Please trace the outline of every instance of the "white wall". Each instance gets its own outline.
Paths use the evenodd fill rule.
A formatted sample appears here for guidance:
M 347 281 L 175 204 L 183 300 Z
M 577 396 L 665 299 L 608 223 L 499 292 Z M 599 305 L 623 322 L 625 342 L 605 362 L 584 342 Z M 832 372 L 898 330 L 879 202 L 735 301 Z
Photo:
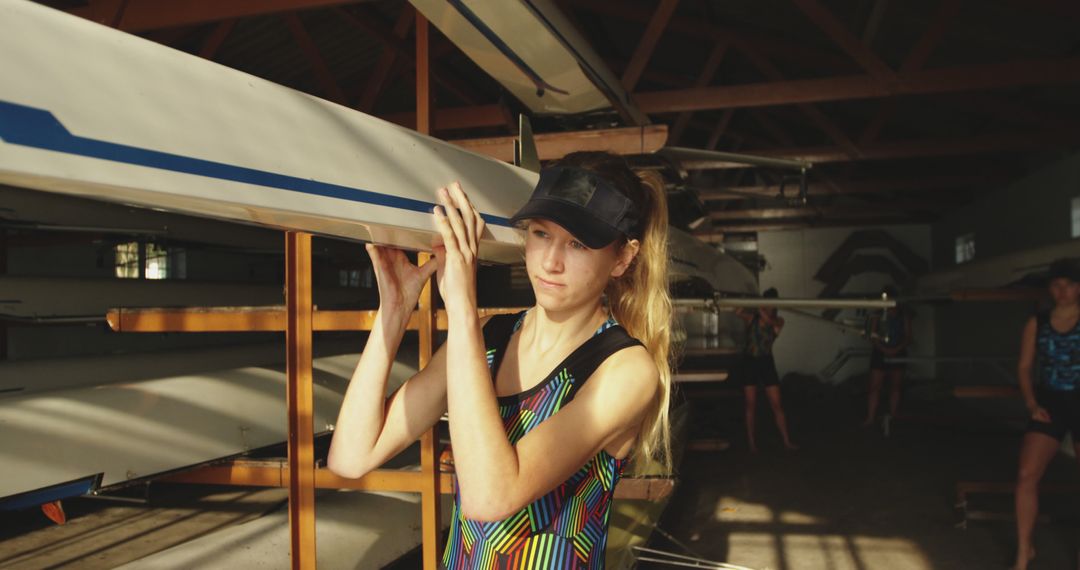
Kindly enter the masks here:
M 761 290 L 776 286 L 781 297 L 816 298 L 826 285 L 812 277 L 816 272 L 853 231 L 867 228 L 823 228 L 788 231 L 764 232 L 758 235 L 758 251 L 765 257 L 767 265 L 760 275 Z M 869 343 L 855 334 L 844 332 L 826 323 L 788 312 L 781 312 L 787 325 L 773 348 L 780 376 L 793 372 L 817 376 L 845 347 L 869 347 Z M 872 228 L 886 231 L 929 262 L 932 253 L 930 226 L 901 225 Z M 932 308 L 918 305 L 913 323 L 915 343 L 910 351 L 912 355 L 933 355 L 934 333 Z M 845 294 L 878 295 L 882 286 L 892 282 L 887 274 L 867 273 L 853 277 L 841 291 Z M 838 382 L 868 369 L 868 358 L 860 358 L 849 362 L 832 378 L 822 380 Z M 882 254 L 891 257 L 884 248 L 859 250 L 858 254 Z M 925 375 L 930 372 L 923 366 L 910 369 L 913 375 Z M 844 310 L 838 319 L 855 317 L 856 311 Z M 820 315 L 822 311 L 810 311 Z

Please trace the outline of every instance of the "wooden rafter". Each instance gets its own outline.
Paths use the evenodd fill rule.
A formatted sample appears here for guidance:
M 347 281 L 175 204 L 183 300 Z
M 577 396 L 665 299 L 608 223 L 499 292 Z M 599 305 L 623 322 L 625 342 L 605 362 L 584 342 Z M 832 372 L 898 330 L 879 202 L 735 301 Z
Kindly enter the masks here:
M 655 48 L 678 4 L 679 0 L 662 0 L 647 24 L 645 32 L 639 41 L 627 68 L 620 80 L 626 90 L 632 92 L 635 87 Z
M 712 243 L 722 241 L 725 235 L 740 233 L 774 231 L 784 231 L 814 228 L 843 227 L 847 228 L 913 224 L 925 224 L 934 221 L 929 217 L 900 217 L 878 216 L 880 217 L 847 218 L 809 219 L 786 221 L 764 221 L 757 223 L 749 223 L 741 222 L 733 224 L 725 224 L 713 230 L 705 230 L 693 234 L 696 238 Z
M 873 5 L 865 23 L 861 39 L 863 44 L 867 46 L 872 46 L 875 40 L 885 13 L 889 0 L 873 0 Z
M 1048 14 L 1080 21 L 1080 5 L 1072 0 L 1014 0 L 1015 3 L 1021 5 L 1026 11 L 1034 7 Z
M 816 107 L 810 104 L 805 103 L 797 105 L 798 109 L 816 126 L 826 134 L 834 143 L 847 150 L 852 157 L 858 156 L 858 150 L 852 140 L 836 125 L 830 120 Z M 771 81 L 784 81 L 783 73 L 770 61 L 751 46 L 738 41 L 737 45 L 742 53 Z
M 880 142 L 861 147 L 859 160 L 882 160 L 987 154 L 1034 150 L 1080 142 L 1080 135 L 1064 137 L 1057 133 L 1037 132 L 1024 132 L 957 138 L 941 138 L 925 140 L 909 140 L 884 143 Z M 752 154 L 770 157 L 805 160 L 815 164 L 847 162 L 853 160 L 844 149 L 836 147 L 815 147 L 808 148 L 768 149 L 746 151 Z M 745 164 L 722 161 L 685 161 L 681 164 L 686 170 L 709 169 L 745 169 Z
M 974 174 L 923 176 L 915 178 L 893 178 L 869 180 L 846 180 L 834 186 L 820 183 L 808 183 L 807 194 L 811 196 L 843 194 L 854 195 L 933 190 L 945 191 L 978 187 L 993 187 L 1009 180 L 1009 176 L 1003 172 L 994 174 Z M 703 201 L 727 201 L 742 200 L 749 196 L 773 197 L 779 194 L 779 185 L 757 185 L 715 189 L 695 188 L 695 191 Z M 789 185 L 785 192 L 790 195 L 797 190 L 797 185 Z
M 963 4 L 963 0 L 943 0 L 933 16 L 930 23 L 912 48 L 900 67 L 900 73 L 913 72 L 922 69 L 929 58 L 957 19 Z M 888 120 L 892 117 L 896 110 L 896 100 L 888 99 L 881 104 L 878 110 L 867 125 L 860 138 L 860 143 L 870 143 L 877 139 Z
M 1059 85 L 1080 83 L 1080 57 L 1060 59 L 1017 61 L 898 73 L 896 82 L 886 86 L 869 75 L 860 75 L 683 89 L 638 93 L 634 97 L 642 111 L 649 113 L 672 113 L 716 109 L 728 109 L 863 99 L 883 98 L 901 95 L 918 95 L 999 89 L 1037 85 Z M 436 115 L 435 128 L 440 130 L 502 125 L 502 112 L 497 104 L 446 109 Z M 412 125 L 412 113 L 389 115 L 385 118 L 399 124 Z
M 218 0 L 123 0 L 124 10 L 117 26 L 113 24 L 116 14 L 117 0 L 89 0 L 88 5 L 69 10 L 73 14 L 129 32 L 138 32 L 213 22 L 229 19 L 312 9 L 351 3 L 351 0 L 232 0 L 225 2 Z
M 368 79 L 357 105 L 358 110 L 366 112 L 373 110 L 379 95 L 399 55 L 408 51 L 392 42 L 384 40 L 384 49 Z M 392 30 L 395 39 L 404 40 L 407 36 L 414 22 L 415 11 L 409 6 L 404 6 Z M 342 18 L 351 23 L 357 20 L 338 8 L 337 12 Z
M 1080 83 L 1080 57 L 973 65 L 896 74 L 895 82 L 885 84 L 868 75 L 843 76 L 815 79 L 807 79 L 641 93 L 634 94 L 641 110 L 648 113 L 669 113 L 713 109 L 738 108 L 879 98 L 903 95 L 915 95 L 999 89 L 1024 86 Z
M 709 85 L 713 80 L 722 61 L 730 46 L 730 42 L 718 42 L 714 46 L 709 55 L 706 62 L 694 83 L 694 87 L 703 87 Z M 673 144 L 677 144 L 686 128 L 692 116 L 692 112 L 681 112 L 673 123 L 669 137 Z
M 534 137 L 539 158 L 543 160 L 552 160 L 560 158 L 571 152 L 582 150 L 598 150 L 624 155 L 653 153 L 664 146 L 668 138 L 666 125 L 651 125 L 649 126 L 538 134 Z M 506 162 L 513 162 L 513 149 L 516 138 L 507 136 L 478 139 L 461 139 L 448 141 L 469 150 Z
M 505 126 L 504 106 L 497 104 L 486 105 L 436 109 L 432 114 L 432 130 L 441 131 L 455 130 L 481 127 Z M 406 112 L 381 116 L 386 120 L 406 127 L 413 128 L 416 120 L 414 113 Z
M 823 6 L 816 0 L 792 0 L 804 13 L 811 20 L 853 59 L 870 74 L 881 81 L 887 82 L 892 80 L 894 71 L 871 51 L 860 39 L 853 34 Z
M 331 100 L 342 105 L 347 104 L 347 98 L 334 78 L 317 46 L 310 36 L 297 14 L 288 12 L 283 18 L 296 42 L 307 58 L 318 83 L 324 94 Z
M 956 205 L 955 201 L 920 201 L 918 202 L 891 202 L 877 206 L 859 206 L 839 205 L 790 207 L 786 208 L 762 208 L 719 210 L 709 212 L 709 217 L 714 220 L 773 220 L 784 219 L 840 217 L 847 219 L 856 219 L 862 217 L 881 217 L 885 211 L 895 214 L 917 211 L 934 211 Z M 882 206 L 887 206 L 887 210 L 883 210 Z
M 234 27 L 237 19 L 227 19 L 217 24 L 212 32 L 203 43 L 199 51 L 199 56 L 208 60 L 213 60 L 216 54 Z
M 744 27 L 726 26 L 708 22 L 703 20 L 675 15 L 670 18 L 668 25 L 668 32 L 712 42 L 740 41 L 755 48 L 766 55 L 798 63 L 807 67 L 825 69 L 843 69 L 850 66 L 848 58 L 842 55 L 803 44 L 781 36 L 757 32 Z M 574 0 L 573 5 L 575 9 L 592 12 L 599 15 L 631 21 L 646 23 L 652 18 L 654 9 L 650 3 L 627 0 Z
M 768 113 L 761 109 L 752 109 L 747 112 L 780 146 L 787 147 L 795 146 L 796 144 L 792 136 Z
M 725 110 L 721 118 L 710 133 L 709 138 L 706 144 L 706 150 L 713 150 L 717 148 L 720 138 L 723 137 L 729 126 L 734 114 L 734 109 L 729 109 Z
M 361 5 L 348 10 L 337 8 L 334 12 L 345 22 L 380 40 L 386 48 L 381 55 L 367 81 L 362 88 L 357 105 L 358 110 L 371 113 L 382 89 L 391 78 L 400 73 L 410 84 L 414 81 L 414 76 L 403 72 L 414 69 L 416 60 L 413 49 L 405 40 L 414 20 L 415 10 L 408 6 L 404 8 L 392 30 L 388 31 L 385 25 L 378 23 L 383 18 L 374 11 Z M 475 104 L 479 99 L 472 88 L 462 81 L 449 74 L 439 72 L 431 68 L 431 80 L 467 104 Z M 437 60 L 442 52 L 431 45 L 430 56 L 432 61 Z M 448 46 L 450 50 L 456 49 L 452 44 L 448 43 L 440 45 Z

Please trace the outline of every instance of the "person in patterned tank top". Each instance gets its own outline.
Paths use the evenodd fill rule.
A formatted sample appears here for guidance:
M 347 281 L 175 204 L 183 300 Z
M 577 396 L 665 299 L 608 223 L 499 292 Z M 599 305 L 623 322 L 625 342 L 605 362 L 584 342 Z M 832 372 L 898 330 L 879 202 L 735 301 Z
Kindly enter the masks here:
M 1022 332 L 1018 373 L 1020 390 L 1030 416 L 1029 424 L 1021 445 L 1015 500 L 1018 545 L 1015 569 L 1025 570 L 1035 555 L 1031 540 L 1038 513 L 1039 483 L 1050 461 L 1057 455 L 1066 434 L 1071 433 L 1076 458 L 1080 456 L 1080 384 L 1080 263 L 1074 259 L 1060 259 L 1051 264 L 1049 271 L 1049 291 L 1054 305 L 1050 311 L 1029 318 Z M 1033 370 L 1038 372 L 1039 384 L 1034 383 Z
M 785 448 L 792 450 L 799 449 L 791 440 L 788 429 L 786 414 L 783 408 L 780 381 L 773 354 L 773 345 L 783 329 L 784 321 L 775 307 L 762 306 L 753 311 L 740 309 L 735 314 L 746 323 L 746 341 L 739 374 L 744 395 L 744 413 L 748 445 L 751 452 L 756 454 L 756 414 L 758 390 L 764 391 L 773 414 L 775 423 L 780 434 Z M 779 294 L 777 289 L 770 287 L 763 292 L 762 298 L 778 298 Z
M 455 464 L 455 501 L 450 534 L 441 562 L 449 569 L 567 569 L 603 568 L 611 502 L 616 484 L 629 464 L 656 463 L 670 471 L 668 412 L 671 373 L 668 361 L 671 304 L 667 287 L 667 216 L 664 186 L 657 176 L 634 174 L 623 158 L 603 152 L 575 152 L 543 170 L 531 198 L 509 222 L 525 231 L 524 261 L 537 303 L 519 314 L 477 318 L 476 263 L 485 221 L 458 183 L 439 190 L 433 217 L 439 233 L 433 260 L 418 268 L 398 250 L 368 244 L 378 284 L 381 306 L 343 402 L 328 457 L 328 469 L 344 477 L 357 478 L 398 454 L 448 412 Z M 435 273 L 448 318 L 447 338 L 428 365 L 383 402 L 390 367 L 424 282 Z

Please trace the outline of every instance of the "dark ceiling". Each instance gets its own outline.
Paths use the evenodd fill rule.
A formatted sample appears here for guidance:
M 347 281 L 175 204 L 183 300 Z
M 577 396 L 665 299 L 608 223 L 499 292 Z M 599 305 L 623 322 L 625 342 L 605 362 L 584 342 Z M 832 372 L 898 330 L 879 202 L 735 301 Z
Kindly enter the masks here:
M 664 163 L 653 157 L 630 157 L 637 166 L 663 166 L 673 189 L 698 197 L 710 219 L 696 229 L 704 235 L 798 227 L 929 222 L 1075 148 L 1080 140 L 1080 1 L 1057 0 L 561 0 L 558 4 L 632 92 L 653 123 L 669 125 L 668 145 L 812 160 L 805 203 L 797 198 L 799 176 L 775 170 Z M 346 2 L 338 0 L 236 0 L 229 2 L 166 0 L 72 0 L 46 3 L 263 78 L 393 120 L 406 121 L 415 108 L 413 9 L 405 0 Z M 449 140 L 514 134 L 521 105 L 433 28 L 431 58 L 434 109 L 458 117 L 452 129 L 436 127 L 435 135 Z M 578 117 L 534 117 L 536 133 L 618 126 L 615 112 Z M 683 195 L 677 208 L 692 208 L 693 200 Z M 649 33 L 659 38 L 650 51 Z

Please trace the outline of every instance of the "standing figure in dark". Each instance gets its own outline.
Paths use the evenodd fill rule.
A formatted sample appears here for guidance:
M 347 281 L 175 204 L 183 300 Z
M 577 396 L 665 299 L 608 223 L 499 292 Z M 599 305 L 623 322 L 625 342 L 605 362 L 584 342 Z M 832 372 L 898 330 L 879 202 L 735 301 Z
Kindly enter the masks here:
M 781 401 L 780 382 L 773 355 L 773 345 L 784 325 L 784 319 L 778 316 L 777 308 L 763 306 L 755 311 L 739 310 L 735 313 L 747 324 L 746 347 L 743 362 L 743 387 L 745 399 L 745 414 L 748 443 L 751 452 L 757 453 L 755 437 L 755 422 L 756 404 L 758 388 L 762 388 L 766 394 L 785 447 L 790 450 L 798 449 L 790 440 L 787 426 L 786 417 Z M 778 293 L 775 288 L 769 288 L 763 294 L 763 298 L 778 298 Z
M 1015 570 L 1025 570 L 1035 555 L 1032 540 L 1034 525 L 1038 515 L 1039 483 L 1048 465 L 1057 454 L 1065 435 L 1071 432 L 1076 453 L 1080 458 L 1080 445 L 1076 442 L 1080 433 L 1080 296 L 1080 265 L 1076 260 L 1065 259 L 1054 262 L 1050 267 L 1049 290 L 1053 303 L 1052 310 L 1031 317 L 1023 328 L 1018 369 L 1019 385 L 1030 419 L 1021 447 L 1015 499 L 1018 544 Z M 1037 387 L 1033 381 L 1032 370 L 1037 370 L 1040 382 Z
M 897 306 L 888 309 L 882 314 L 874 314 L 870 319 L 868 325 L 872 347 L 870 363 L 870 379 L 867 404 L 867 413 L 863 426 L 869 426 L 874 423 L 885 378 L 888 377 L 890 383 L 888 419 L 897 417 L 901 395 L 905 364 L 901 362 L 887 362 L 886 358 L 902 358 L 907 356 L 907 349 L 912 340 L 911 315 Z M 893 286 L 887 286 L 882 289 L 882 297 L 889 299 L 896 299 L 898 293 Z

